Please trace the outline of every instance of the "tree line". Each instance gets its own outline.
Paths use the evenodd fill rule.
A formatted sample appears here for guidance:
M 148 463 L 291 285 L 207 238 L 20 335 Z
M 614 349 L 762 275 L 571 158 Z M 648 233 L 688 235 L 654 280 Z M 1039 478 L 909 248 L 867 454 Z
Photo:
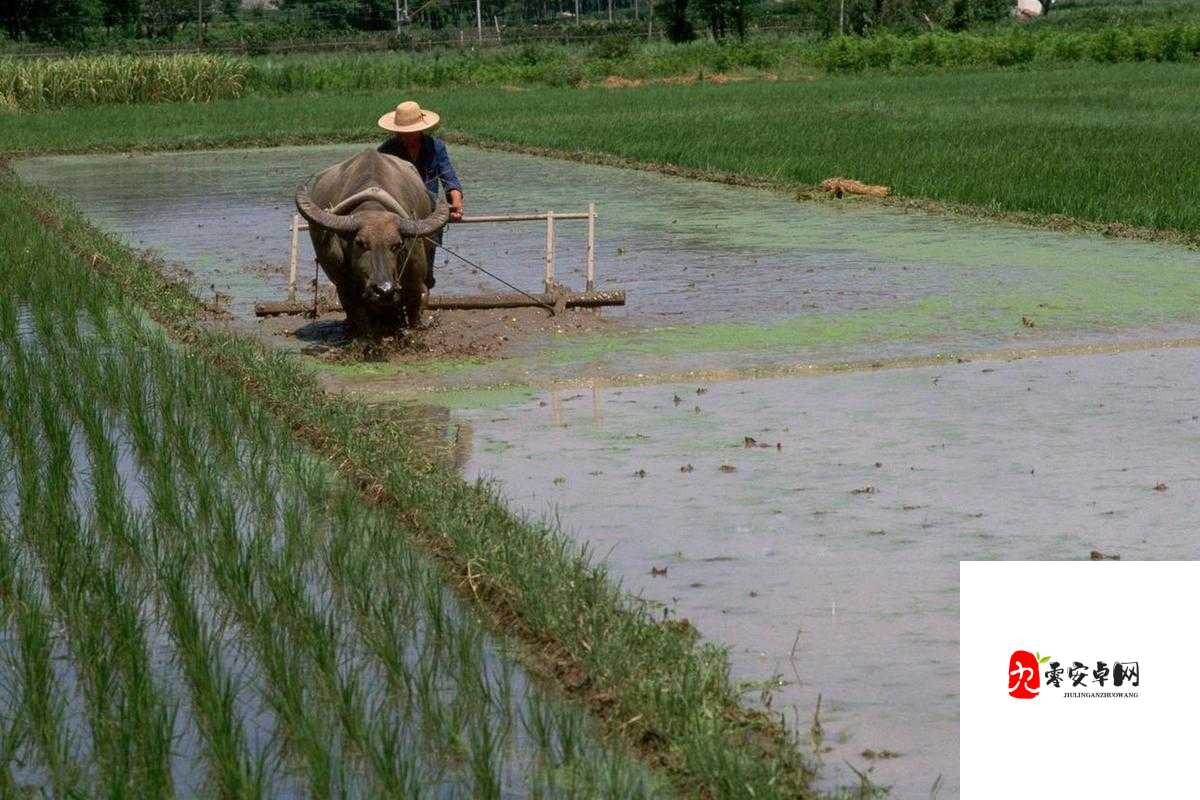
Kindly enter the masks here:
M 96 38 L 171 39 L 184 35 L 203 39 L 206 28 L 216 23 L 258 36 L 271 29 L 290 38 L 315 38 L 329 31 L 383 31 L 414 26 L 434 30 L 474 27 L 478 20 L 487 25 L 518 27 L 551 24 L 565 26 L 586 21 L 594 27 L 612 24 L 613 32 L 637 30 L 638 23 L 679 43 L 707 34 L 716 39 L 745 36 L 752 23 L 785 24 L 825 36 L 844 34 L 867 35 L 878 30 L 917 31 L 939 28 L 959 30 L 1006 16 L 1014 0 L 786 0 L 769 3 L 765 0 L 477 0 L 419 0 L 279 0 L 243 9 L 241 0 L 4 0 L 0 5 L 0 22 L 11 40 L 85 46 Z
M 168 36 L 181 26 L 219 17 L 233 18 L 240 13 L 240 0 L 116 0 L 5 0 L 0 14 L 5 31 L 11 39 L 55 43 L 83 42 L 90 31 L 99 28 L 111 33 L 135 37 L 158 38 Z

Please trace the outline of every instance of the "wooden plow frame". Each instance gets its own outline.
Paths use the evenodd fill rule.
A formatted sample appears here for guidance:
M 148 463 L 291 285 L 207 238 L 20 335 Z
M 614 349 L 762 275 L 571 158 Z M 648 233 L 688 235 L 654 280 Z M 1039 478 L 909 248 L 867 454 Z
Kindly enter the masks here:
M 625 291 L 596 291 L 595 229 L 597 216 L 594 202 L 589 204 L 586 212 L 558 212 L 554 211 L 466 216 L 451 225 L 539 221 L 546 221 L 543 292 L 539 294 L 527 294 L 523 292 L 435 297 L 429 297 L 425 308 L 432 310 L 547 307 L 557 314 L 570 307 L 588 307 L 625 305 Z M 587 220 L 585 265 L 585 287 L 583 292 L 574 292 L 556 280 L 556 222 L 562 220 Z M 308 223 L 298 214 L 292 214 L 290 230 L 291 246 L 288 277 L 288 293 L 286 301 L 263 301 L 255 304 L 255 312 L 258 317 L 342 311 L 339 303 L 317 304 L 319 284 L 314 283 L 314 303 L 302 304 L 296 299 L 296 288 L 299 252 L 299 232 L 310 229 Z M 315 280 L 319 282 L 319 271 Z

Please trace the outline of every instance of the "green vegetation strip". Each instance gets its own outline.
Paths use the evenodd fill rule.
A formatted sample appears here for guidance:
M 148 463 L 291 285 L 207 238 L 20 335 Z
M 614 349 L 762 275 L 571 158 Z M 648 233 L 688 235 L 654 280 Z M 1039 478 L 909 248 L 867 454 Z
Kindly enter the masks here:
M 53 317 L 34 326 L 44 347 L 56 354 L 54 331 L 63 331 L 61 366 L 37 382 L 5 381 L 5 385 L 29 387 L 9 401 L 14 412 L 41 398 L 72 395 L 71 375 L 83 374 L 79 384 L 122 411 L 142 467 L 150 472 L 148 530 L 119 538 L 96 534 L 98 563 L 136 583 L 138 591 L 117 591 L 113 603 L 151 594 L 165 610 L 171 635 L 187 656 L 179 660 L 215 783 L 243 795 L 264 784 L 258 758 L 230 717 L 238 707 L 228 681 L 236 666 L 223 656 L 215 622 L 202 613 L 216 604 L 222 625 L 236 632 L 256 669 L 258 693 L 281 735 L 297 778 L 317 794 L 333 793 L 348 780 L 345 764 L 360 765 L 372 786 L 391 787 L 404 776 L 373 765 L 396 749 L 396 734 L 371 728 L 354 676 L 335 669 L 340 646 L 371 648 L 373 623 L 408 618 L 412 571 L 390 557 L 388 534 L 355 528 L 334 538 L 304 523 L 324 493 L 313 487 L 292 511 L 261 462 L 303 474 L 303 459 L 290 458 L 289 437 L 271 431 L 274 419 L 330 461 L 410 539 L 438 558 L 441 571 L 496 629 L 516 638 L 533 672 L 550 677 L 604 720 L 609 733 L 638 751 L 689 797 L 809 797 L 810 769 L 780 722 L 740 707 L 723 648 L 699 642 L 687 624 L 657 622 L 643 605 L 631 601 L 579 545 L 555 527 L 516 518 L 489 485 L 469 485 L 419 450 L 401 426 L 345 397 L 325 395 L 296 359 L 246 337 L 205 329 L 198 300 L 52 197 L 1 176 L 0 248 L 7 263 L 4 295 L 42 308 L 65 285 Z M 30 642 L 17 674 L 36 674 L 25 682 L 29 723 L 46 769 L 64 790 L 81 779 L 72 730 L 64 719 L 64 687 L 46 677 L 45 616 L 74 614 L 48 586 L 48 602 L 5 602 L 6 615 L 35 615 L 20 632 Z M 125 311 L 127 335 L 150 353 L 142 361 L 120 346 L 128 362 L 121 373 L 106 376 L 76 341 L 73 308 L 85 308 L 96 323 L 132 303 L 145 310 L 181 343 L 187 368 L 174 368 L 174 351 L 136 328 L 137 313 Z M 206 448 L 230 419 L 206 414 L 214 392 L 239 408 L 252 445 L 242 451 L 229 442 Z M 478 796 L 490 796 L 497 764 L 484 758 L 488 737 L 461 744 Z M 0 560 L 18 593 L 37 596 L 36 541 L 28 540 L 29 556 Z M 600 791 L 616 798 L 644 781 L 604 753 L 585 762 L 612 776 Z M 135 695 L 110 712 L 161 720 L 161 703 L 145 680 Z M 473 712 L 429 704 L 425 713 L 450 740 Z M 151 725 L 124 752 L 137 752 L 142 775 L 163 757 Z M 10 414 L 9 438 L 25 457 L 44 460 L 35 444 L 20 447 L 26 412 Z M 227 531 L 230 505 L 257 522 L 240 538 Z M 8 342 L 22 342 L 20 315 L 8 300 Z M 211 476 L 240 473 L 240 494 L 227 495 Z M 54 415 L 65 411 L 44 409 L 46 437 L 61 443 Z M 564 721 L 544 735 L 559 748 L 572 726 Z M 333 737 L 322 734 L 320 719 L 341 721 Z M 76 578 L 105 584 L 78 562 Z M 135 661 L 113 665 L 131 676 L 143 668 Z M 85 415 L 94 398 L 86 394 L 74 413 Z M 131 641 L 144 634 L 135 627 L 121 634 Z M 84 264 L 105 277 L 91 280 Z M 375 660 L 391 663 L 385 649 Z
M 1088 61 L 1103 63 L 1139 62 L 1193 62 L 1200 53 L 1200 24 L 1169 26 L 1121 26 L 1089 31 L 1061 31 L 1045 28 L 1029 31 L 1015 28 L 1004 34 L 934 33 L 904 37 L 886 33 L 865 37 L 839 37 L 814 49 L 812 62 L 831 71 L 887 70 L 927 67 L 995 66 L 1004 67 L 1032 64 L 1061 64 Z
M 798 78 L 821 68 L 835 73 L 869 70 L 925 70 L 952 67 L 1004 67 L 1092 62 L 1194 62 L 1200 54 L 1200 23 L 1121 25 L 1089 30 L 1011 27 L 992 33 L 940 32 L 901 36 L 884 31 L 871 36 L 816 40 L 806 37 L 757 36 L 740 42 L 645 43 L 626 38 L 607 39 L 592 46 L 532 45 L 479 49 L 293 55 L 250 58 L 218 55 L 143 56 L 114 55 L 50 59 L 0 58 L 0 111 L 28 111 L 119 103 L 151 103 L 336 92 L 475 87 L 562 87 L 617 82 L 742 77 Z

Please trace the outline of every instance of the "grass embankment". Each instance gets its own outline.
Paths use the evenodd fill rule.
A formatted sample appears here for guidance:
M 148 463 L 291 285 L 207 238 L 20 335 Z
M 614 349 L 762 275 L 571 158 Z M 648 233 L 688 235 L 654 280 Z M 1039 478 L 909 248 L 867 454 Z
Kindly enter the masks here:
M 473 53 L 456 52 L 426 54 L 306 55 L 256 59 L 248 72 L 247 91 L 267 95 L 311 91 L 369 91 L 388 86 L 429 88 L 503 85 L 563 87 L 602 83 L 606 80 L 648 81 L 708 75 L 794 79 L 821 69 L 837 72 L 864 70 L 926 70 L 947 67 L 1042 65 L 1087 62 L 1112 63 L 1153 61 L 1194 62 L 1200 55 L 1200 23 L 1172 25 L 1110 27 L 1091 30 L 1026 29 L 1012 26 L 989 33 L 928 33 L 906 37 L 885 32 L 867 37 L 842 37 L 824 41 L 809 37 L 760 35 L 741 42 L 695 42 L 679 46 L 665 43 L 604 42 L 590 48 L 555 46 L 525 46 Z
M 694 80 L 709 76 L 794 80 L 824 69 L 834 73 L 873 70 L 927 71 L 948 68 L 1061 64 L 1083 62 L 1194 62 L 1200 54 L 1200 23 L 1150 26 L 1117 26 L 1084 31 L 1010 27 L 985 34 L 941 32 L 902 37 L 884 32 L 866 38 L 846 37 L 823 41 L 802 37 L 757 36 L 741 42 L 716 43 L 700 41 L 682 45 L 620 39 L 603 41 L 593 46 L 529 45 L 480 50 L 458 49 L 411 52 L 312 54 L 250 58 L 222 56 L 113 56 L 28 60 L 0 59 L 0 110 L 31 111 L 75 106 L 287 95 L 314 92 L 351 92 L 419 88 L 587 86 L 596 83 Z
M 291 763 L 304 784 L 336 787 L 346 770 L 360 767 L 369 786 L 409 779 L 389 772 L 407 742 L 369 713 L 365 668 L 335 666 L 347 638 L 391 681 L 396 661 L 422 640 L 388 628 L 410 618 L 423 630 L 422 607 L 441 601 L 423 573 L 408 565 L 403 537 L 436 556 L 440 572 L 492 625 L 512 637 L 530 670 L 553 680 L 604 720 L 608 733 L 640 753 L 688 797 L 807 797 L 810 772 L 780 724 L 740 707 L 723 649 L 698 643 L 687 625 L 659 623 L 624 594 L 575 542 L 552 526 L 518 520 L 487 485 L 468 485 L 417 450 L 403 426 L 375 418 L 354 401 L 325 395 L 295 359 L 250 339 L 204 329 L 195 299 L 49 196 L 0 177 L 0 247 L 4 254 L 5 339 L 7 444 L 17 456 L 14 479 L 27 498 L 3 541 L 30 554 L 0 558 L 6 623 L 30 639 L 30 652 L 7 674 L 28 713 L 7 718 L 9 742 L 37 748 L 38 780 L 65 785 L 100 774 L 121 781 L 126 773 L 94 762 L 103 752 L 80 747 L 79 717 L 140 740 L 113 756 L 123 765 L 135 754 L 160 771 L 174 705 L 157 682 L 130 701 L 107 692 L 135 673 L 137 656 L 105 640 L 71 653 L 86 674 L 86 655 L 110 649 L 119 662 L 96 677 L 94 700 L 81 702 L 49 674 L 46 659 L 70 645 L 44 641 L 54 619 L 72 629 L 69 586 L 59 607 L 56 569 L 98 594 L 113 580 L 120 589 L 98 599 L 152 598 L 164 608 L 159 625 L 177 646 L 178 664 L 211 780 L 254 790 L 272 773 L 229 719 L 240 703 L 211 612 L 245 644 L 240 657 L 261 668 L 262 705 L 283 730 Z M 149 499 L 144 518 L 112 499 L 107 514 L 73 516 L 65 499 L 72 490 L 63 438 L 84 435 L 103 469 L 97 498 L 111 485 L 114 434 L 124 426 Z M 549 715 L 547 775 L 581 773 L 581 793 L 621 797 L 651 782 L 613 752 L 580 744 L 574 764 L 563 762 L 564 740 L 578 743 L 578 716 L 562 708 Z M 435 716 L 430 742 L 460 751 L 465 785 L 487 788 L 501 766 L 499 754 L 488 760 L 489 741 L 454 735 L 495 691 L 464 689 L 418 710 Z M 479 679 L 478 665 L 462 623 L 432 618 L 450 628 L 445 665 L 454 682 Z M 332 482 L 292 447 L 276 421 L 335 464 L 361 495 L 321 499 Z M 131 303 L 144 309 L 184 345 L 180 352 L 140 328 Z M 64 548 L 77 534 L 91 543 L 86 560 Z M 150 636 L 131 609 L 124 637 Z M 385 512 L 357 522 L 364 494 Z M 133 733 L 123 727 L 133 714 L 158 726 Z M 38 347 L 47 351 L 30 361 L 12 353 Z M 49 522 L 54 536 L 42 543 L 35 531 Z M 105 275 L 103 282 L 88 275 L 87 264 Z M 32 311 L 34 339 L 23 320 Z M 540 736 L 536 720 L 521 725 Z M 106 629 L 80 635 L 117 636 Z
M 1036 224 L 1092 223 L 1121 234 L 1128 225 L 1200 241 L 1200 208 L 1192 200 L 1200 180 L 1200 110 L 1191 91 L 1200 75 L 1191 65 L 1155 64 L 1075 67 L 1031 72 L 976 72 L 911 77 L 887 76 L 830 77 L 811 82 L 639 87 L 620 90 L 540 89 L 511 93 L 488 90 L 421 91 L 414 96 L 443 113 L 447 133 L 481 143 L 551 151 L 564 156 L 670 169 L 697 177 L 756 182 L 799 190 L 836 174 L 891 186 L 899 197 L 962 205 L 984 215 L 1011 215 Z M 396 101 L 396 91 L 367 93 L 224 101 L 204 105 L 116 106 L 0 118 L 0 147 L 13 152 L 202 148 L 378 139 L 377 113 Z

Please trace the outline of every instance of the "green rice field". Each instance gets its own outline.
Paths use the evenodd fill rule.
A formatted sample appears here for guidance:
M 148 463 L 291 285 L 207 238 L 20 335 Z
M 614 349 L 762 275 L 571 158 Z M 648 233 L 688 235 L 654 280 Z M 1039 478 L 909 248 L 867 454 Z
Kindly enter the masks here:
M 1093 223 L 1120 232 L 1129 227 L 1175 232 L 1185 238 L 1200 236 L 1200 212 L 1191 197 L 1200 181 L 1200 163 L 1193 156 L 1200 142 L 1200 108 L 1192 100 L 1200 73 L 1192 64 L 1136 64 L 1019 71 L 958 72 L 920 77 L 842 76 L 809 81 L 647 86 L 622 89 L 432 90 L 412 93 L 418 100 L 442 113 L 445 133 L 477 142 L 548 150 L 570 156 L 667 167 L 692 174 L 755 180 L 800 189 L 837 174 L 889 186 L 901 197 L 967 207 L 982 214 L 1021 214 L 1037 224 Z M 374 120 L 401 95 L 390 90 L 181 104 L 114 106 L 0 117 L 0 141 L 9 152 L 192 148 L 378 139 Z

